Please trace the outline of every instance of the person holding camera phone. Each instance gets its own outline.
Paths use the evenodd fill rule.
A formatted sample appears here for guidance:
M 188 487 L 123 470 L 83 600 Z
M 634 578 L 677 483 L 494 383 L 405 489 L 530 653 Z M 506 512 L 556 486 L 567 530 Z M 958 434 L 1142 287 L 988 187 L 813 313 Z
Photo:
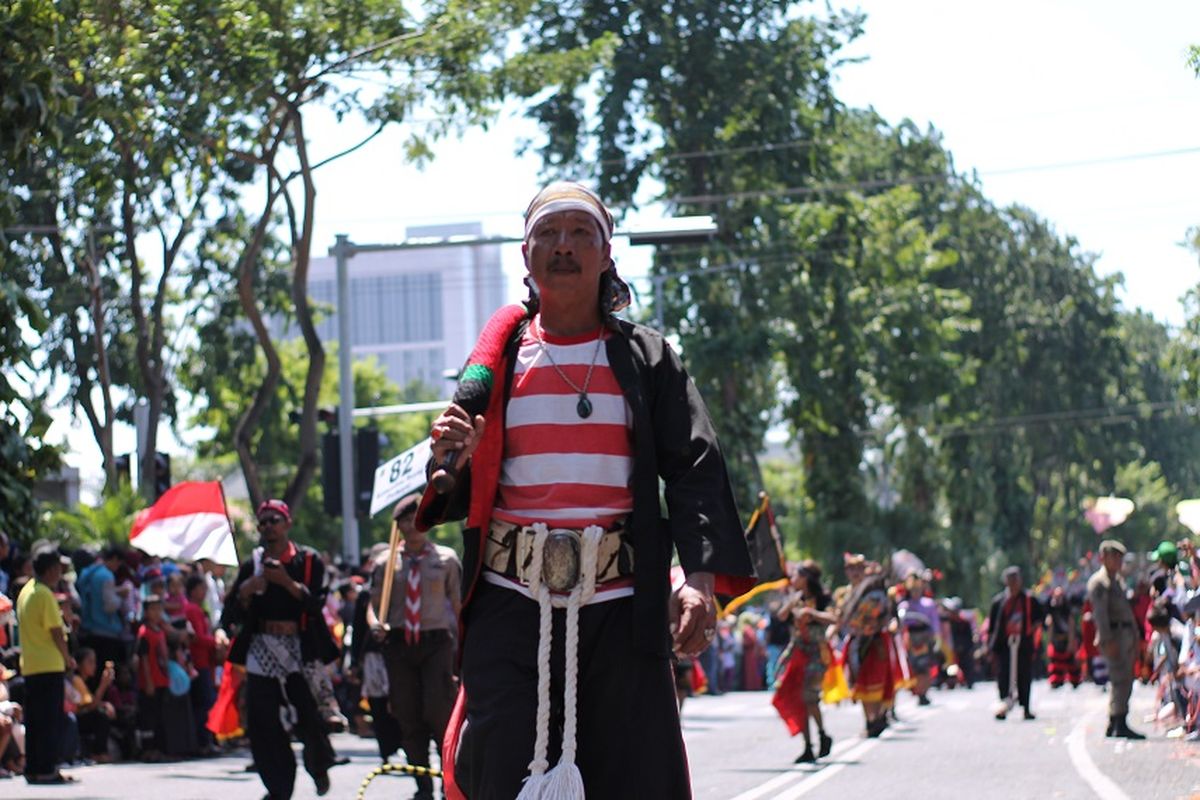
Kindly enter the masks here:
M 295 733 L 303 744 L 304 767 L 312 777 L 319 797 L 330 789 L 328 771 L 334 760 L 333 751 L 302 668 L 312 657 L 317 635 L 324 624 L 321 614 L 324 589 L 324 564 L 314 550 L 290 541 L 291 509 L 281 499 L 262 502 L 256 515 L 262 543 L 241 565 L 224 610 L 220 627 L 236 629 L 228 657 L 232 663 L 245 665 L 247 676 L 247 727 L 253 759 L 272 800 L 291 798 L 297 765 L 279 712 L 289 704 L 296 709 Z

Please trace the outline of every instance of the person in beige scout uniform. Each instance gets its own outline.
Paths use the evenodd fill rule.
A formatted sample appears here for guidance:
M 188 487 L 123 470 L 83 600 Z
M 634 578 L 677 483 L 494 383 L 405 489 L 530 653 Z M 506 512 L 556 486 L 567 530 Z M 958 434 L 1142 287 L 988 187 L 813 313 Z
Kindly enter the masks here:
M 420 494 L 413 494 L 399 500 L 392 513 L 404 542 L 392 567 L 395 571 L 388 610 L 379 612 L 388 557 L 375 564 L 371 602 L 368 606 L 367 621 L 376 639 L 383 642 L 383 652 L 388 675 L 391 711 L 400 725 L 402 746 L 410 765 L 430 766 L 429 744 L 432 739 L 441 753 L 441 741 L 453 708 L 457 690 L 454 675 L 456 629 L 461 600 L 461 562 L 453 549 L 432 543 L 414 524 Z M 417 777 L 417 800 L 434 800 L 432 778 Z
M 1128 701 L 1131 693 L 1138 648 L 1138 629 L 1121 572 L 1121 568 L 1126 551 L 1125 545 L 1115 540 L 1104 540 L 1100 546 L 1102 566 L 1088 581 L 1087 588 L 1096 628 L 1096 644 L 1107 662 L 1112 689 L 1109 708 L 1110 719 L 1105 736 L 1144 740 L 1144 735 L 1130 729 L 1127 724 Z

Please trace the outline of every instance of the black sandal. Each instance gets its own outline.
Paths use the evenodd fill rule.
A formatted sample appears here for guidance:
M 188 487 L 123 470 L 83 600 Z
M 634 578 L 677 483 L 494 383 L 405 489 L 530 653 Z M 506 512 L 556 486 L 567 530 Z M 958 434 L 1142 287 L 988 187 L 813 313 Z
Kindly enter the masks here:
M 78 778 L 71 776 L 65 775 L 60 772 L 46 775 L 25 776 L 27 783 L 34 785 L 58 785 L 75 783 L 80 782 Z

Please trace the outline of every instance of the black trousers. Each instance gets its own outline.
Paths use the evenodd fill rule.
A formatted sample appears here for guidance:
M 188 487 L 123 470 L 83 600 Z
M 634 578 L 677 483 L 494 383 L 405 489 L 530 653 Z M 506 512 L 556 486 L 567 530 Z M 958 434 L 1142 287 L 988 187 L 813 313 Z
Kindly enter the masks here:
M 435 744 L 440 755 L 443 736 L 452 711 L 457 689 L 453 676 L 454 656 L 454 642 L 447 630 L 423 631 L 417 643 L 410 645 L 405 643 L 402 630 L 393 632 L 385 644 L 384 656 L 388 672 L 390 702 L 392 713 L 399 725 L 402 745 L 409 764 L 423 766 L 430 765 L 430 741 Z M 429 777 L 416 778 L 419 789 L 427 791 L 433 787 Z
M 64 672 L 53 672 L 25 676 L 25 699 L 23 709 L 26 732 L 26 760 L 25 775 L 30 776 L 41 776 L 55 773 L 65 730 L 64 696 Z
M 1027 710 L 1029 709 L 1032 674 L 1032 643 L 1023 638 L 1017 652 L 1017 684 L 1019 704 Z M 995 650 L 998 672 L 997 680 L 999 696 L 1002 701 L 1006 701 L 1009 697 L 1011 680 L 1010 651 L 1006 642 Z
M 580 613 L 577 759 L 588 797 L 597 800 L 688 800 L 692 794 L 681 731 L 670 658 L 634 650 L 632 632 L 632 597 L 585 606 Z M 537 696 L 538 607 L 535 602 L 511 590 L 480 582 L 467 614 L 462 668 L 467 718 L 456 752 L 456 779 L 469 800 L 512 800 L 519 792 L 533 754 L 536 726 Z M 561 751 L 565 611 L 555 610 L 553 622 L 551 701 L 553 710 L 548 760 L 553 768 Z
M 164 688 L 157 688 L 150 692 L 139 692 L 137 709 L 139 730 L 152 733 L 152 737 L 148 746 L 142 749 L 157 751 L 161 753 L 165 752 L 167 745 L 166 718 L 164 710 L 165 699 L 168 690 Z
M 376 738 L 381 759 L 386 760 L 402 746 L 402 733 L 399 724 L 391 712 L 387 697 L 367 697 L 368 704 L 372 718 L 372 727 Z
M 246 685 L 247 727 L 252 755 L 262 781 L 272 800 L 286 800 L 292 796 L 297 764 L 291 748 L 289 735 L 279 716 L 286 701 L 279 680 L 248 673 Z M 288 674 L 286 681 L 286 699 L 297 711 L 296 735 L 303 744 L 303 759 L 306 771 L 315 779 L 325 774 L 334 761 L 333 751 L 309 687 L 302 673 Z
M 108 744 L 111 726 L 111 722 L 108 716 L 101 710 L 97 708 L 76 714 L 83 755 L 88 757 L 108 755 Z
M 213 734 L 206 728 L 208 715 L 216 699 L 216 689 L 214 683 L 213 668 L 197 668 L 197 675 L 192 681 L 189 692 L 190 700 L 192 706 L 197 746 L 203 748 L 211 747 L 214 743 Z

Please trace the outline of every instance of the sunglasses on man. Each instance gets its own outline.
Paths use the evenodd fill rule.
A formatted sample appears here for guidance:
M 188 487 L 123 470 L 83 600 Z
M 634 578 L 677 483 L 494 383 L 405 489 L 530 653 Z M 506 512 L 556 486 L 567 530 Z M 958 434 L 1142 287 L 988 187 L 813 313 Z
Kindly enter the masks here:
M 258 526 L 261 527 L 275 526 L 283 523 L 285 519 L 281 516 L 269 516 L 258 519 Z

